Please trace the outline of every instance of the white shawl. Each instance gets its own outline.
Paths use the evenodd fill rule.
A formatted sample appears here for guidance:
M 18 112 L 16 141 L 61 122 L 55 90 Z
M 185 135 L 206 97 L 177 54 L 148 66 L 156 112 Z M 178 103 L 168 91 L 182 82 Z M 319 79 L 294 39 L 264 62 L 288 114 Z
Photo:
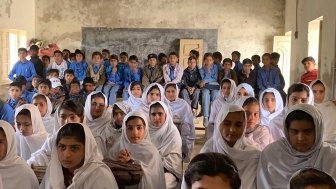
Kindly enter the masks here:
M 18 107 L 18 108 L 15 112 L 15 119 L 20 111 L 24 109 L 30 110 L 29 111 L 31 115 L 31 119 L 33 130 L 33 134 L 30 136 L 23 136 L 20 132 L 17 126 L 17 124 L 15 124 L 16 128 L 16 136 L 18 143 L 18 153 L 24 160 L 28 160 L 31 156 L 31 154 L 39 150 L 45 141 L 48 135 L 43 124 L 43 123 L 40 112 L 36 106 L 32 104 L 25 104 Z
M 39 184 L 35 174 L 32 170 L 22 158 L 17 155 L 17 147 L 14 129 L 10 124 L 4 121 L 0 120 L 0 126 L 4 131 L 7 141 L 7 153 L 4 159 L 0 160 L 0 173 L 2 180 L 4 188 L 17 188 L 34 189 L 38 188 Z
M 251 85 L 250 85 L 246 83 L 242 83 L 238 85 L 235 89 L 234 96 L 235 100 L 238 100 L 238 96 L 237 94 L 241 88 L 243 88 L 247 91 L 248 95 L 249 96 L 250 96 L 254 97 L 255 95 L 254 90 Z
M 210 140 L 205 143 L 200 153 L 215 152 L 222 153 L 229 156 L 234 161 L 237 166 L 238 170 L 242 183 L 241 188 L 244 189 L 256 189 L 256 181 L 257 163 L 259 160 L 260 151 L 248 140 L 242 135 L 237 141 L 233 147 L 231 147 L 226 143 L 221 134 L 220 130 L 220 126 L 223 121 L 230 112 L 246 112 L 242 108 L 236 105 L 230 105 L 222 107 L 216 119 L 215 124 L 215 128 L 214 133 Z M 246 129 L 246 114 L 245 117 L 245 127 L 244 134 Z
M 138 109 L 138 108 L 142 103 L 142 98 L 137 98 L 132 94 L 131 89 L 131 83 L 128 88 L 129 99 L 128 97 L 128 99 L 124 101 L 122 101 L 126 104 L 130 106 L 132 110 L 134 110 Z
M 278 90 L 277 90 L 273 88 L 266 88 L 261 94 L 259 98 L 260 110 L 260 114 L 261 124 L 264 125 L 268 126 L 271 120 L 282 112 L 283 108 L 283 101 L 281 95 Z M 270 112 L 264 107 L 263 102 L 263 97 L 265 93 L 273 93 L 273 94 L 275 98 L 276 102 L 275 112 L 273 113 Z
M 85 156 L 83 165 L 79 168 L 75 170 L 71 185 L 66 189 L 81 189 L 102 188 L 107 189 L 109 188 L 114 189 L 118 189 L 116 181 L 109 167 L 101 161 L 103 159 L 99 151 L 96 142 L 89 128 L 82 125 L 84 129 L 85 135 Z M 61 164 L 58 157 L 56 143 L 54 141 L 51 159 L 50 163 L 46 171 L 43 181 L 40 186 L 41 189 L 65 189 L 64 182 L 64 178 Z M 69 125 L 65 125 L 66 128 Z
M 151 84 L 147 87 L 145 91 L 142 95 L 142 103 L 139 105 L 138 110 L 140 110 L 144 112 L 147 117 L 149 114 L 149 107 L 150 103 L 147 100 L 147 95 L 149 94 L 147 94 L 153 86 L 158 86 L 158 87 L 160 91 L 160 100 L 166 103 L 167 103 L 167 102 L 164 95 L 164 90 L 162 86 L 160 84 L 156 83 L 153 83 Z
M 47 112 L 42 118 L 46 131 L 50 134 L 54 133 L 53 132 L 54 126 L 54 122 L 55 118 L 52 116 L 51 115 L 53 108 L 52 109 L 52 104 L 49 98 L 50 97 L 45 96 L 47 103 Z
M 147 116 L 143 112 L 139 111 L 131 111 L 124 119 L 122 129 L 122 134 L 120 140 L 113 149 L 109 151 L 110 158 L 115 159 L 113 160 L 118 160 L 117 156 L 120 151 L 126 149 L 131 152 L 131 157 L 136 163 L 140 164 L 142 169 L 144 173 L 138 186 L 138 189 L 166 189 L 165 179 L 163 166 L 161 161 L 161 157 L 157 149 L 152 143 L 150 139 L 149 133 L 149 129 L 147 121 Z M 145 122 L 145 126 L 144 139 L 138 144 L 131 143 L 128 138 L 126 134 L 126 123 L 129 118 L 134 116 L 141 118 Z
M 296 110 L 300 110 L 305 112 L 312 116 L 314 120 L 315 130 L 315 142 L 310 150 L 306 152 L 299 152 L 293 149 L 289 141 L 288 132 L 287 128 L 284 129 L 285 137 L 267 146 L 262 152 L 258 166 L 257 181 L 258 189 L 286 189 L 287 186 L 292 175 L 297 171 L 303 168 L 309 167 L 313 167 L 323 171 L 331 175 L 335 180 L 336 176 L 336 149 L 322 141 L 323 135 L 323 119 L 321 114 L 314 106 L 307 104 L 298 104 L 289 109 L 286 117 L 292 112 Z

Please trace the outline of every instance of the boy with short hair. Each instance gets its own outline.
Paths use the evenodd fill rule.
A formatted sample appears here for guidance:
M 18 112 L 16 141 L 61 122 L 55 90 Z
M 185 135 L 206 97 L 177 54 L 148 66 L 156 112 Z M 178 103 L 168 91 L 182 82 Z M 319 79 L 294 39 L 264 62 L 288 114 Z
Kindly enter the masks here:
M 124 71 L 126 67 L 127 69 L 128 65 L 128 53 L 126 52 L 121 52 L 119 56 L 120 56 L 120 62 L 118 64 L 118 73 L 121 79 L 124 80 Z
M 59 78 L 62 79 L 63 79 L 64 75 L 64 71 L 68 69 L 68 65 L 66 61 L 63 58 L 63 54 L 60 50 L 56 50 L 55 52 L 54 50 L 54 57 L 55 61 L 50 65 L 48 69 L 55 69 L 59 70 Z
M 108 98 L 108 103 L 109 105 L 113 105 L 116 101 L 117 92 L 122 84 L 123 84 L 123 82 L 120 77 L 118 73 L 118 61 L 114 58 L 116 57 L 111 56 L 110 59 L 110 64 L 111 70 L 107 73 L 106 74 L 106 82 L 103 87 L 103 92 Z
M 59 70 L 57 69 L 51 69 L 47 71 L 46 75 L 47 77 L 46 76 L 47 79 L 54 78 L 59 78 Z
M 24 76 L 27 81 L 27 85 L 30 86 L 33 76 L 37 75 L 34 67 L 34 64 L 26 59 L 27 55 L 27 49 L 25 48 L 19 48 L 18 51 L 19 61 L 15 63 L 13 67 L 8 76 L 11 81 L 14 81 L 15 77 L 17 77 L 21 75 Z
M 105 68 L 109 67 L 110 63 L 110 59 L 109 61 L 110 57 L 110 51 L 107 49 L 103 49 L 102 51 L 102 55 L 104 63 L 102 64 L 106 67 Z
M 74 80 L 76 80 L 74 71 L 71 69 L 67 69 L 66 71 L 65 69 L 64 76 L 63 87 L 65 91 L 66 99 L 67 99 L 69 94 L 70 88 L 70 83 Z
M 76 62 L 76 54 L 74 53 L 70 53 L 69 57 L 70 61 L 70 63 L 72 63 Z
M 42 77 L 38 75 L 36 75 L 33 77 L 32 84 L 31 82 L 32 87 L 28 90 L 30 92 L 37 93 L 38 91 L 37 87 L 39 82 L 42 80 Z
M 23 97 L 22 99 L 22 90 L 21 83 L 17 82 L 12 82 L 9 87 L 9 96 L 6 103 L 9 105 L 10 105 L 13 110 L 14 113 L 16 109 L 16 108 L 26 103 L 24 99 Z
M 40 75 L 38 76 L 43 77 L 44 68 L 42 60 L 40 59 L 38 55 L 39 49 L 40 48 L 36 45 L 32 45 L 29 50 L 31 58 L 30 60 L 33 64 L 37 75 Z
M 43 57 L 42 55 L 43 70 L 43 74 L 42 78 L 47 78 L 47 71 L 50 64 L 50 57 L 48 55 L 44 55 Z
M 85 106 L 85 101 L 83 97 L 80 92 L 81 92 L 80 89 L 80 82 L 76 80 L 73 80 L 69 85 L 69 97 L 68 99 L 73 101 L 77 104 L 81 104 L 81 105 Z
M 59 78 L 51 78 L 49 79 L 51 83 L 51 88 L 49 93 L 51 98 L 56 100 L 63 101 L 65 98 L 65 91 L 63 87 Z
M 67 49 L 63 49 L 62 54 L 63 52 L 63 58 L 67 63 L 69 67 L 70 62 L 71 64 L 69 57 L 71 52 L 69 52 L 71 51 Z
M 50 93 L 50 90 L 52 85 L 50 80 L 48 79 L 43 79 L 38 83 L 37 88 L 38 90 L 38 94 L 41 94 L 49 97 Z
M 251 58 L 254 68 L 253 70 L 256 74 L 257 76 L 258 74 L 257 75 L 258 70 L 262 67 L 260 65 L 261 59 L 259 55 L 253 55 Z
M 214 63 L 217 67 L 218 71 L 218 73 L 223 69 L 222 62 L 222 54 L 219 52 L 217 51 L 213 53 L 214 59 Z
M 69 65 L 69 69 L 73 70 L 74 74 L 74 75 L 78 81 L 82 82 L 85 77 L 86 77 L 86 73 L 88 65 L 85 61 L 85 56 L 83 52 L 77 49 L 75 52 L 75 59 L 77 60 Z
M 134 81 L 140 81 L 141 83 L 142 77 L 142 70 L 138 65 L 138 57 L 135 55 L 131 55 L 129 58 L 128 64 L 129 66 L 125 68 L 124 79 L 124 87 L 122 97 L 123 95 L 123 100 L 127 100 L 129 96 L 128 92 L 128 88 L 130 84 Z
M 306 57 L 301 61 L 303 65 L 305 70 L 306 70 L 306 73 L 302 74 L 300 81 L 302 83 L 306 83 L 304 84 L 310 85 L 310 84 L 313 80 L 317 79 L 318 74 L 318 70 L 315 67 L 315 59 L 312 57 Z
M 155 54 L 149 54 L 147 58 L 148 58 L 148 65 L 147 65 L 143 68 L 142 83 L 145 87 L 152 83 L 157 83 L 162 84 L 163 82 L 163 72 L 161 68 L 157 64 L 157 55 Z
M 268 88 L 274 88 L 278 90 L 280 90 L 280 79 L 278 71 L 272 66 L 271 61 L 271 56 L 269 53 L 265 53 L 262 57 L 262 61 L 264 65 L 258 72 L 257 80 L 257 84 L 259 91 L 260 92 L 261 92 Z
M 166 64 L 168 63 L 168 59 L 167 55 L 163 53 L 159 53 L 158 58 L 158 62 L 159 60 L 158 64 L 161 68 L 162 67 Z
M 223 68 L 218 74 L 218 80 L 219 84 L 224 78 L 225 80 L 225 78 L 234 80 L 236 84 L 238 83 L 237 74 L 232 68 L 232 60 L 229 58 L 225 58 L 223 61 Z
M 96 88 L 94 80 L 90 77 L 86 77 L 85 79 L 84 77 L 82 90 L 81 92 L 84 99 L 86 101 L 87 96 L 92 92 L 95 91 L 95 87 Z
M 178 56 L 175 52 L 171 52 L 169 55 L 169 63 L 163 66 L 163 75 L 165 82 L 166 83 L 171 82 L 175 82 L 173 83 L 179 84 L 181 81 L 183 73 L 183 69 L 181 65 L 178 64 Z
M 289 185 L 290 185 L 289 189 L 335 189 L 336 187 L 335 179 L 328 174 L 315 168 L 304 168 L 299 171 L 293 175 L 290 181 Z
M 239 73 L 243 68 L 243 66 L 241 62 L 240 63 L 240 59 L 241 55 L 240 52 L 236 51 L 234 51 L 231 53 L 232 59 L 232 60 L 235 64 L 234 68 L 233 70 L 237 73 Z
M 97 91 L 101 91 L 102 87 L 104 84 L 106 80 L 105 70 L 105 66 L 103 65 L 102 58 L 102 54 L 99 52 L 97 51 L 92 53 L 92 62 L 88 67 L 86 75 L 88 77 L 94 78 L 93 79 L 97 88 Z
M 34 92 L 30 92 L 28 91 L 26 86 L 27 82 L 27 81 L 24 76 L 19 76 L 15 78 L 14 82 L 16 82 L 20 84 L 21 86 L 22 95 L 21 96 L 25 101 L 26 103 L 30 103 L 32 102 L 32 98 L 35 93 Z
M 255 89 L 257 88 L 256 83 L 257 78 L 256 77 L 255 72 L 253 72 L 252 67 L 252 61 L 249 59 L 247 58 L 243 60 L 243 70 L 239 73 L 238 74 L 238 81 L 237 85 L 241 84 L 242 83 L 246 83 L 252 86 L 253 89 Z

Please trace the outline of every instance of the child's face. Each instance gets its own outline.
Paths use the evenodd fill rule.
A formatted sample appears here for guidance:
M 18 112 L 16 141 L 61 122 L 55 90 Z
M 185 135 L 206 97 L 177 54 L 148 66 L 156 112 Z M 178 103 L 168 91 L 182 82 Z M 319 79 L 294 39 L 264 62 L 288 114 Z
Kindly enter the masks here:
M 77 84 L 71 84 L 70 88 L 70 92 L 72 95 L 76 95 L 80 93 L 80 86 Z
M 66 82 L 66 84 L 70 84 L 73 80 L 75 76 L 72 74 L 66 73 L 64 77 L 64 78 Z
M 22 89 L 19 87 L 15 86 L 11 86 L 9 89 L 9 96 L 14 99 L 16 100 L 17 99 L 21 97 L 22 93 Z
M 161 99 L 161 95 L 160 90 L 156 89 L 152 89 L 148 94 L 147 96 L 147 100 L 148 104 L 149 104 L 155 101 L 160 101 Z
M 40 79 L 35 77 L 35 78 L 32 79 L 32 85 L 35 89 L 37 87 L 37 83 L 41 80 Z
M 149 63 L 150 67 L 154 67 L 157 63 L 157 59 L 155 58 L 150 58 L 148 61 L 148 65 Z
M 126 114 L 119 108 L 118 107 L 116 108 L 115 109 L 113 113 L 113 118 L 115 122 L 116 125 L 122 125 L 123 121 L 124 118 Z
M 126 133 L 127 137 L 131 143 L 136 144 L 138 144 L 143 140 L 145 132 L 145 127 L 146 127 L 143 122 L 140 118 L 135 118 L 133 119 L 128 121 L 126 127 Z
M 178 61 L 178 57 L 175 55 L 170 55 L 169 58 L 169 63 L 175 65 Z
M 62 126 L 66 124 L 67 123 L 81 123 L 82 120 L 81 117 L 79 117 L 76 113 L 66 109 L 61 109 L 59 113 L 59 116 L 58 121 Z
M 38 55 L 38 51 L 34 50 L 31 50 L 29 51 L 31 56 L 37 56 Z
M 67 60 L 69 57 L 69 52 L 67 51 L 62 51 L 63 55 L 63 59 Z
M 7 153 L 7 139 L 5 134 L 4 131 L 1 131 L 0 134 L 0 161 L 1 161 L 6 157 Z
M 95 55 L 94 57 L 93 55 L 92 62 L 92 63 L 97 65 L 102 63 L 102 59 L 101 56 L 97 55 Z
M 74 137 L 64 137 L 62 138 L 61 138 L 57 145 L 57 150 L 58 158 L 63 167 L 72 173 L 77 169 L 81 167 L 83 164 L 85 156 L 85 146 Z
M 85 83 L 84 86 L 84 90 L 88 93 L 90 93 L 94 91 L 95 89 L 95 85 L 92 83 Z
M 165 122 L 166 116 L 166 114 L 163 108 L 161 107 L 154 107 L 156 108 L 151 108 L 150 113 L 150 120 L 153 125 L 157 127 L 162 127 Z
M 194 69 L 195 68 L 197 63 L 195 59 L 192 59 L 188 61 L 188 66 L 190 69 Z
M 116 59 L 110 59 L 110 65 L 115 68 L 115 66 L 116 68 L 118 64 L 118 60 Z
M 269 56 L 263 56 L 262 59 L 262 63 L 266 66 L 272 65 L 271 64 L 271 60 Z
M 177 94 L 177 90 L 173 87 L 169 86 L 171 87 L 167 87 L 165 91 L 165 95 L 166 97 L 169 101 L 173 101 L 176 100 Z
M 47 111 L 47 102 L 44 100 L 40 98 L 34 98 L 32 104 L 34 104 L 39 110 L 42 118 L 43 117 L 46 115 Z
M 221 89 L 222 93 L 226 99 L 227 98 L 228 98 L 230 94 L 231 86 L 231 84 L 227 82 L 224 82 Z
M 97 98 L 93 98 L 91 102 L 91 115 L 93 119 L 95 119 L 101 117 L 105 109 L 105 99 L 104 99 L 100 97 L 95 97 Z
M 289 108 L 297 104 L 301 104 L 308 103 L 308 96 L 306 92 L 304 91 L 300 91 L 302 92 L 293 92 L 293 93 L 289 95 L 288 106 Z
M 288 129 L 288 133 L 289 141 L 292 147 L 296 150 L 303 153 L 306 152 L 311 149 L 315 142 L 315 124 L 307 120 L 293 120 L 289 125 Z
M 53 78 L 59 78 L 59 76 L 56 72 L 52 72 L 48 74 L 50 75 L 47 76 L 48 79 Z
M 63 60 L 62 54 L 60 53 L 55 53 L 54 57 L 55 61 L 56 62 L 60 64 Z
M 243 64 L 243 68 L 244 72 L 250 72 L 252 67 L 252 64 Z
M 168 58 L 166 57 L 164 57 L 162 58 L 160 64 L 161 62 L 161 65 L 167 64 L 168 60 Z
M 130 60 L 128 64 L 130 68 L 137 68 L 137 61 L 133 60 Z
M 325 88 L 323 84 L 319 83 L 314 85 L 313 84 L 312 91 L 313 89 L 314 98 L 314 102 L 320 104 L 318 103 L 322 103 L 325 97 Z
M 237 54 L 232 54 L 232 61 L 235 62 L 239 61 L 240 58 L 239 57 Z
M 42 94 L 47 96 L 49 94 L 50 90 L 49 86 L 45 84 L 40 84 L 38 87 L 38 93 L 41 94 Z
M 21 52 L 18 52 L 19 59 L 21 60 L 25 60 L 27 56 L 27 52 L 23 51 L 19 51 Z
M 136 98 L 141 98 L 142 93 L 142 89 L 139 85 L 135 85 L 131 90 L 132 95 Z
M 263 97 L 262 101 L 264 108 L 266 108 L 270 113 L 274 113 L 275 111 L 276 105 L 276 101 L 275 97 L 273 93 L 267 92 L 269 93 L 265 93 Z
M 17 127 L 21 135 L 22 134 L 24 136 L 31 136 L 33 133 L 33 128 L 32 124 L 31 117 L 30 117 L 26 115 L 20 115 L 16 116 L 16 121 Z
M 235 99 L 238 99 L 244 96 L 248 96 L 249 95 L 247 91 L 243 86 L 237 93 L 237 98 Z
M 309 72 L 315 69 L 315 63 L 311 61 L 308 61 L 304 62 L 304 69 L 308 72 Z
M 52 96 L 56 95 L 59 91 L 59 90 L 58 86 L 57 88 L 51 88 L 49 92 Z
M 205 58 L 204 62 L 205 66 L 211 66 L 212 65 L 214 61 L 212 57 L 210 56 L 209 56 Z
M 247 104 L 249 105 L 244 106 L 244 109 L 246 113 L 247 119 L 247 128 L 255 128 L 260 121 L 260 115 L 259 110 L 260 112 L 259 105 L 260 104 L 253 103 L 251 104 Z
M 227 144 L 231 147 L 235 146 L 234 145 L 241 136 L 243 135 L 245 127 L 245 117 L 244 112 L 240 111 L 242 112 L 232 112 L 228 113 L 228 114 L 223 121 L 220 126 L 220 132 L 223 138 Z
M 102 51 L 102 55 L 104 60 L 109 59 L 109 55 L 110 57 L 109 53 L 108 53 L 104 51 L 103 53 Z
M 227 71 L 231 69 L 232 65 L 230 62 L 224 62 L 223 65 L 224 70 Z
M 260 60 L 256 58 L 252 58 L 252 62 L 255 66 L 256 65 L 260 63 Z
M 125 55 L 121 55 L 120 57 L 120 61 L 124 63 L 126 63 L 128 59 L 129 58 Z
M 75 55 L 75 58 L 76 62 L 81 62 L 83 59 L 83 55 L 79 53 Z
M 207 189 L 231 189 L 231 184 L 229 179 L 225 176 L 221 174 L 219 175 L 211 176 L 203 175 L 201 179 L 197 181 L 196 181 L 192 184 L 191 189 L 200 189 L 198 188 Z
M 45 67 L 48 67 L 49 63 L 50 65 L 50 60 L 47 58 L 43 58 L 42 60 Z

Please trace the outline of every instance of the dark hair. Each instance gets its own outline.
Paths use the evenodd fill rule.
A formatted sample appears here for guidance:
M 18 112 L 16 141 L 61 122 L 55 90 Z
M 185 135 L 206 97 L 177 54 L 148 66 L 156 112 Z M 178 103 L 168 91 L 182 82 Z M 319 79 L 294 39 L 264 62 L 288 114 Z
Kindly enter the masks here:
M 254 55 L 250 58 L 253 60 L 254 59 L 258 59 L 256 60 L 260 62 L 261 60 L 261 59 L 259 55 Z
M 63 127 L 62 126 L 58 132 L 56 140 L 56 146 L 57 146 L 59 142 L 62 138 L 69 137 L 74 138 L 79 142 L 83 144 L 85 147 L 85 133 L 84 129 L 82 125 L 78 123 L 67 123 Z
M 221 88 L 224 84 L 225 83 L 229 83 L 231 87 L 231 82 L 228 78 L 224 78 L 221 82 L 220 84 Z
M 222 54 L 219 52 L 217 51 L 213 53 L 213 55 L 214 59 L 218 59 L 220 63 L 222 60 Z
M 69 52 L 71 51 L 67 49 L 63 49 L 62 53 L 63 52 L 65 51 L 69 53 L 69 56 L 71 52 Z
M 264 53 L 262 56 L 262 58 L 267 56 L 267 57 L 271 58 L 271 54 L 269 53 Z
M 280 58 L 280 54 L 276 52 L 272 52 L 274 53 L 271 53 L 271 59 L 276 60 L 278 60 Z
M 175 52 L 171 52 L 170 51 L 169 56 L 174 56 L 178 57 L 178 54 Z
M 259 101 L 254 97 L 248 97 L 243 104 L 242 107 L 244 107 L 250 104 L 257 104 L 259 107 Z
M 52 69 L 48 70 L 46 74 L 47 76 L 51 74 L 52 73 L 56 73 L 59 77 L 59 70 L 57 69 Z
M 288 101 L 291 94 L 295 92 L 306 92 L 308 97 L 310 96 L 310 90 L 308 86 L 304 84 L 300 83 L 294 83 L 296 84 L 292 84 L 288 89 L 287 94 L 287 101 Z
M 80 82 L 77 80 L 75 79 L 71 81 L 69 85 L 70 90 L 71 88 L 71 86 L 74 85 L 78 85 L 80 88 Z
M 203 61 L 208 57 L 212 57 L 210 58 L 214 59 L 214 57 L 212 53 L 208 52 L 206 53 L 205 53 L 203 57 Z
M 188 61 L 195 60 L 197 61 L 197 58 L 194 56 L 190 56 L 188 59 Z
M 175 83 L 168 83 L 167 85 L 166 83 L 165 90 L 169 87 L 172 87 L 177 90 L 177 87 Z
M 76 104 L 74 101 L 70 100 L 65 100 L 67 101 L 63 101 L 60 105 L 58 109 L 58 115 L 60 112 L 60 110 L 65 109 L 75 113 L 78 116 L 82 118 L 84 117 L 84 107 L 80 104 Z
M 44 59 L 48 59 L 50 62 L 50 56 L 46 55 L 43 55 L 42 57 L 42 61 Z
M 239 189 L 241 185 L 241 180 L 239 176 L 237 168 L 235 164 L 232 159 L 228 156 L 220 153 L 202 153 L 197 155 L 193 158 L 189 164 L 187 169 L 185 172 L 184 178 L 188 188 L 192 188 L 192 184 L 200 180 L 205 176 L 220 176 L 222 174 L 229 179 L 231 188 L 234 189 Z
M 12 82 L 11 84 L 10 82 L 9 88 L 14 87 L 18 87 L 22 92 L 22 87 L 21 83 L 17 82 Z
M 115 59 L 115 60 L 119 61 L 119 57 L 115 54 L 111 54 L 113 55 L 110 55 L 109 60 Z
M 286 119 L 285 120 L 285 125 L 288 131 L 291 122 L 297 120 L 301 120 L 299 121 L 305 120 L 314 124 L 315 125 L 313 117 L 309 114 L 301 110 L 295 110 L 293 111 L 287 115 Z
M 75 55 L 80 54 L 84 57 L 82 58 L 85 59 L 85 55 L 81 50 L 77 49 L 75 51 Z
M 31 117 L 31 112 L 27 109 L 22 109 L 17 115 L 17 116 L 21 115 L 28 116 L 30 119 Z
M 93 59 L 94 56 L 99 56 L 102 60 L 102 54 L 100 52 L 96 51 L 94 53 L 93 51 L 91 58 Z
M 94 78 L 89 77 L 85 77 L 83 81 L 83 86 L 87 83 L 95 84 L 94 80 L 92 79 Z
M 52 85 L 50 80 L 48 79 L 43 79 L 39 81 L 37 87 L 42 84 L 44 84 L 48 86 L 50 90 L 52 86 Z
M 128 59 L 128 53 L 126 52 L 121 52 L 119 56 L 126 56 Z
M 132 116 L 128 117 L 128 119 L 126 121 L 126 127 L 128 123 L 128 122 L 135 119 L 140 119 L 146 128 L 146 125 L 144 120 L 142 120 L 144 119 L 138 116 Z
M 34 75 L 33 78 L 34 80 L 36 78 L 41 80 L 43 78 L 39 75 Z
M 225 58 L 222 63 L 223 64 L 227 62 L 229 62 L 232 66 L 232 60 L 229 58 Z
M 18 48 L 18 52 L 19 54 L 22 50 L 23 51 L 27 53 L 28 52 L 26 48 Z
M 242 63 L 243 65 L 246 64 L 252 64 L 252 60 L 248 58 L 244 59 Z
M 199 51 L 192 49 L 194 50 L 190 50 L 190 54 L 193 54 L 193 57 L 194 55 L 197 60 L 199 57 Z
M 39 51 L 39 47 L 36 45 L 31 45 L 29 49 L 35 51 Z
M 309 56 L 310 57 L 306 57 L 301 61 L 303 65 L 304 64 L 306 63 L 304 62 L 310 61 L 314 63 L 315 65 L 315 59 L 313 57 Z
M 135 60 L 134 61 L 138 62 L 138 57 L 136 55 L 132 55 L 129 57 L 129 61 Z
M 27 81 L 27 80 L 23 75 L 19 75 L 14 78 L 14 82 L 17 82 L 21 84 L 21 86 L 26 85 Z
M 308 186 L 314 185 L 318 185 L 329 186 L 330 188 L 331 189 L 336 189 L 336 185 L 335 181 L 331 176 L 324 172 L 316 169 L 314 168 L 307 168 L 300 170 L 300 172 L 292 178 L 291 177 L 290 184 L 290 189 L 303 189 L 307 187 Z
M 158 60 L 161 61 L 162 59 L 162 58 L 166 57 L 167 59 L 167 55 L 163 53 L 159 53 L 158 56 Z
M 107 49 L 103 49 L 102 52 L 110 54 L 110 51 Z
M 64 71 L 64 76 L 67 74 L 73 75 L 74 76 L 75 75 L 74 70 L 70 69 L 68 69 Z
M 149 113 L 151 113 L 151 110 L 154 108 L 160 108 L 164 109 L 162 105 L 158 102 L 154 102 L 156 103 L 151 104 L 150 108 Z
M 70 53 L 69 56 L 70 60 L 71 59 L 76 57 L 76 54 L 74 53 Z M 84 55 L 83 58 L 84 60 Z
M 156 89 L 160 91 L 161 94 L 160 88 L 158 87 L 158 85 L 155 85 L 150 88 L 147 93 L 146 96 L 153 90 Z M 161 95 L 162 95 L 162 94 Z
M 54 55 L 58 53 L 62 55 L 63 57 L 63 55 L 62 51 L 58 50 L 55 50 L 53 54 L 54 54 Z
M 32 99 L 32 101 L 36 99 L 41 99 L 47 103 L 47 101 L 46 96 L 41 94 L 39 94 L 35 95 Z
M 240 52 L 236 51 L 234 51 L 230 54 L 233 55 L 237 55 L 239 59 L 241 56 Z
M 105 100 L 105 97 L 103 93 L 102 92 L 98 92 L 98 93 L 91 95 L 91 101 L 95 98 L 101 98 Z
M 318 84 L 320 84 L 324 86 L 325 89 L 325 87 L 322 81 L 318 79 L 319 80 L 316 80 L 314 84 L 313 83 L 312 87 Z
M 132 92 L 132 88 L 138 85 L 140 86 L 142 91 L 143 91 L 143 87 L 144 87 L 140 81 L 134 81 L 130 84 L 130 88 Z

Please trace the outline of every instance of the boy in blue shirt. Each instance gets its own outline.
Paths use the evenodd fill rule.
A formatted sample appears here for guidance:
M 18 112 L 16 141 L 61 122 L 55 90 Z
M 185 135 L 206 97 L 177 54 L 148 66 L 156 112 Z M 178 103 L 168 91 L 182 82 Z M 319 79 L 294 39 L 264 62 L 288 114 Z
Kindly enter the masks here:
M 95 91 L 95 87 L 96 88 L 94 80 L 90 77 L 86 77 L 85 79 L 84 77 L 82 88 L 81 95 L 83 96 L 84 100 L 85 102 L 87 97 L 91 92 Z
M 16 82 L 20 84 L 21 85 L 21 89 L 22 93 L 21 96 L 24 100 L 26 103 L 30 103 L 32 102 L 32 98 L 35 93 L 36 92 L 31 92 L 27 90 L 26 85 L 27 81 L 24 76 L 19 76 L 15 78 L 14 82 Z
M 222 61 L 223 57 L 222 59 L 222 54 L 219 52 L 217 51 L 213 53 L 214 59 L 214 66 L 215 64 L 218 70 L 218 74 L 223 68 Z
M 243 67 L 242 62 L 241 64 L 240 59 L 241 55 L 240 52 L 236 51 L 233 51 L 231 55 L 232 56 L 232 60 L 235 64 L 234 70 L 236 73 L 240 73 L 242 71 Z
M 110 66 L 110 60 L 109 62 L 110 55 L 110 51 L 108 49 L 104 49 L 102 50 L 103 64 L 105 67 L 106 68 Z
M 276 68 L 272 66 L 271 61 L 271 56 L 269 53 L 265 53 L 262 57 L 262 63 L 265 65 L 260 69 L 258 71 L 257 84 L 259 91 L 259 93 L 263 91 L 268 88 L 274 88 L 278 90 L 280 89 L 280 80 L 279 73 Z
M 106 74 L 106 81 L 103 87 L 102 91 L 108 98 L 109 105 L 113 105 L 116 101 L 117 92 L 122 84 L 124 83 L 118 73 L 118 62 L 115 58 L 111 56 L 110 61 L 110 65 L 111 69 L 112 70 L 107 73 Z
M 74 75 L 78 81 L 82 82 L 85 77 L 86 77 L 86 73 L 88 66 L 88 65 L 85 61 L 85 56 L 83 52 L 79 50 L 76 50 L 75 53 L 76 61 L 74 63 L 70 63 L 69 68 L 70 69 L 74 71 Z
M 8 104 L 2 100 L 0 98 L 0 120 L 2 120 L 6 121 L 12 125 L 13 127 L 14 125 L 14 113 L 12 107 Z
M 26 59 L 27 55 L 27 49 L 25 48 L 19 48 L 18 51 L 19 61 L 15 63 L 13 67 L 8 76 L 11 81 L 14 81 L 14 78 L 21 75 L 25 77 L 27 81 L 26 85 L 29 87 L 30 87 L 32 79 L 36 74 L 35 67 L 34 69 L 34 64 Z
M 140 81 L 141 83 L 142 77 L 142 69 L 138 67 L 138 57 L 135 55 L 131 55 L 129 58 L 128 64 L 129 66 L 125 68 L 124 73 L 124 87 L 122 97 L 123 95 L 123 100 L 127 100 L 129 96 L 128 92 L 128 88 L 131 82 L 132 83 L 134 81 Z
M 7 104 L 11 107 L 13 112 L 15 112 L 16 108 L 26 103 L 24 99 L 22 97 L 22 91 L 21 84 L 18 82 L 12 82 L 9 87 L 9 96 L 7 100 Z

